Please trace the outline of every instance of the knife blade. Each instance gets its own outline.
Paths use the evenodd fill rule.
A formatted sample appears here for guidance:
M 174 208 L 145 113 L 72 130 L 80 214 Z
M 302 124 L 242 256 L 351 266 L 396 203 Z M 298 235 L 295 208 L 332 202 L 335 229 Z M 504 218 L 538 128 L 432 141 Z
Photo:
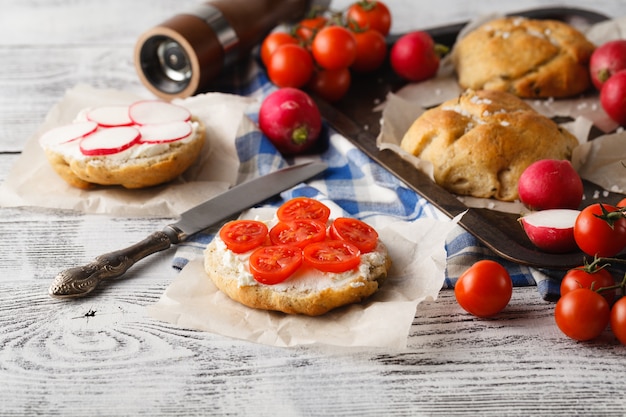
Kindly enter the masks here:
M 167 225 L 162 230 L 153 233 L 143 240 L 127 248 L 97 256 L 94 261 L 85 265 L 67 269 L 59 273 L 53 280 L 48 291 L 50 296 L 57 298 L 74 298 L 86 295 L 94 290 L 103 280 L 117 278 L 121 276 L 138 261 L 150 255 L 167 249 L 186 240 L 189 236 L 227 219 L 244 210 L 321 173 L 328 167 L 323 162 L 307 162 L 301 164 L 287 167 L 237 185 L 222 193 L 182 213 L 178 221 Z

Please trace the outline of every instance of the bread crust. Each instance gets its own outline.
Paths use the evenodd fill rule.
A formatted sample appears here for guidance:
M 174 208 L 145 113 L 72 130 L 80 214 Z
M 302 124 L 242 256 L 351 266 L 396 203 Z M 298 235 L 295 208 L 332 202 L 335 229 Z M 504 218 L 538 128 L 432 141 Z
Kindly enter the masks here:
M 361 302 L 376 292 L 386 279 L 388 271 L 391 265 L 391 261 L 383 245 L 378 246 L 385 252 L 384 262 L 378 265 L 371 265 L 369 278 L 359 275 L 342 283 L 342 285 L 318 289 L 290 287 L 277 290 L 275 286 L 256 283 L 249 285 L 241 285 L 239 281 L 240 273 L 234 268 L 224 263 L 214 239 L 207 247 L 204 253 L 204 265 L 206 273 L 216 286 L 230 298 L 246 306 L 257 309 L 277 311 L 289 314 L 300 314 L 310 316 L 318 316 L 345 305 Z
M 452 53 L 452 58 L 458 77 L 459 84 L 464 88 L 505 91 L 524 98 L 556 98 L 567 97 L 582 93 L 591 86 L 588 64 L 595 47 L 584 35 L 571 26 L 561 21 L 528 19 L 519 17 L 507 17 L 493 20 L 482 25 L 458 41 Z
M 106 156 L 98 156 L 75 159 L 50 149 L 44 149 L 48 160 L 55 172 L 70 185 L 83 189 L 90 189 L 100 186 L 120 185 L 129 189 L 135 189 L 148 187 L 164 183 L 172 180 L 180 175 L 192 165 L 198 157 L 204 145 L 206 139 L 205 127 L 202 122 L 194 118 L 193 120 L 197 125 L 194 136 L 190 141 L 177 141 L 170 144 L 170 149 L 163 153 L 147 157 L 141 157 L 125 160 L 121 163 Z
M 512 201 L 518 198 L 517 185 L 520 176 L 527 166 L 540 159 L 570 159 L 573 150 L 578 144 L 578 140 L 570 133 L 551 120 L 535 111 L 519 98 L 504 92 L 483 90 L 479 91 L 467 90 L 458 98 L 446 101 L 439 106 L 423 113 L 410 127 L 401 141 L 402 149 L 433 164 L 435 182 L 454 194 L 486 198 L 493 198 L 504 201 Z

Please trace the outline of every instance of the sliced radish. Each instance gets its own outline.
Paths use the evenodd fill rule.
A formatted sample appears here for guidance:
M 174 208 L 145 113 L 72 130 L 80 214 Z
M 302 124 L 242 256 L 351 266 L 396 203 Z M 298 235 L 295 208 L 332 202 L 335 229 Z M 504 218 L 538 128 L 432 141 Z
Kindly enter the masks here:
M 89 156 L 101 156 L 113 154 L 121 152 L 133 146 L 140 139 L 140 131 L 136 128 L 129 125 L 124 127 L 115 127 L 99 130 L 83 138 L 80 142 L 80 149 L 83 154 Z
M 101 106 L 89 110 L 86 115 L 87 119 L 95 122 L 104 127 L 125 126 L 134 124 L 129 115 L 129 106 Z
M 189 121 L 191 117 L 191 113 L 188 109 L 164 101 L 154 100 L 143 100 L 131 104 L 129 111 L 130 118 L 136 123 L 140 125 L 169 123 L 175 121 Z
M 539 248 L 547 252 L 558 253 L 564 253 L 573 251 L 577 249 L 577 245 L 574 238 L 574 225 L 580 211 L 569 209 L 548 209 L 534 212 L 519 218 L 525 232 L 532 243 Z
M 85 122 L 78 122 L 60 126 L 53 128 L 45 133 L 40 138 L 40 145 L 47 147 L 54 146 L 73 141 L 81 138 L 92 133 L 98 128 L 98 124 L 92 121 L 87 121 Z
M 177 141 L 189 136 L 192 132 L 192 128 L 191 123 L 182 121 L 168 122 L 170 123 L 144 125 L 139 127 L 141 135 L 140 141 L 144 143 L 165 143 Z

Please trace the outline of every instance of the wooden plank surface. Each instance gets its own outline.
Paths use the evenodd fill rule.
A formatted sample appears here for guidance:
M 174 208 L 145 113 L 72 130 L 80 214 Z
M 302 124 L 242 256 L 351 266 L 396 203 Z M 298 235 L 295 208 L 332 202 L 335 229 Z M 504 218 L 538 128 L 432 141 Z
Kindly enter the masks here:
M 497 319 L 479 320 L 459 310 L 451 291 L 442 291 L 438 300 L 419 305 L 405 350 L 360 349 L 348 350 L 317 347 L 278 349 L 176 327 L 147 317 L 146 306 L 156 302 L 177 273 L 170 267 L 172 249 L 156 255 L 134 267 L 125 279 L 97 290 L 95 296 L 69 302 L 50 298 L 46 291 L 54 274 L 108 251 L 131 244 L 162 227 L 167 219 L 126 219 L 36 208 L 0 208 L 0 416 L 54 415 L 73 416 L 196 415 L 417 415 L 440 416 L 467 415 L 625 415 L 626 350 L 608 334 L 591 343 L 577 343 L 563 337 L 553 323 L 553 304 L 542 301 L 534 288 L 516 288 L 510 305 Z M 144 92 L 133 69 L 132 50 L 137 35 L 181 9 L 179 0 L 40 1 L 30 0 L 1 0 L 0 21 L 0 182 L 5 180 L 26 140 L 38 129 L 48 111 L 74 84 L 85 83 L 99 87 Z M 399 32 L 459 21 L 482 12 L 524 9 L 548 2 L 489 2 L 439 1 L 435 7 L 411 0 L 389 0 Z M 626 15 L 626 3 L 606 1 L 569 1 L 573 5 L 617 16 Z M 340 0 L 332 4 L 339 8 L 350 2 Z

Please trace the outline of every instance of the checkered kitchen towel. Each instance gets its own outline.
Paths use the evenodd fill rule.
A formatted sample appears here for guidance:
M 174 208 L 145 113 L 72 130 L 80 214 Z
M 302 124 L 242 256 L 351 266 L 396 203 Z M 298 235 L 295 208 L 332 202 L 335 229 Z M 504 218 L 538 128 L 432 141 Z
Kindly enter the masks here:
M 295 187 L 268 201 L 263 205 L 278 206 L 288 199 L 298 196 L 307 196 L 322 200 L 329 200 L 343 209 L 347 215 L 375 224 L 377 217 L 393 218 L 397 220 L 410 221 L 423 217 L 444 219 L 444 215 L 418 194 L 408 188 L 392 174 L 369 158 L 348 140 L 327 126 L 323 134 L 323 150 L 304 157 L 285 159 L 256 127 L 239 133 L 235 144 L 240 160 L 239 182 L 265 174 L 303 159 L 310 160 L 320 160 L 328 164 L 329 168 L 323 177 Z M 459 226 L 448 238 L 446 246 L 448 259 L 444 288 L 453 288 L 455 281 L 462 272 L 475 262 L 482 259 L 494 259 L 507 268 L 515 286 L 537 286 L 540 294 L 545 300 L 556 300 L 559 295 L 560 271 L 541 271 L 516 264 L 499 258 Z M 226 92 L 263 98 L 276 88 L 254 62 L 245 74 L 239 74 L 234 80 L 247 80 L 243 82 L 234 83 L 224 88 Z M 211 241 L 217 229 L 209 229 L 195 235 L 188 241 L 180 245 L 173 262 L 174 267 L 180 269 L 191 259 L 200 256 L 207 243 Z M 247 116 L 256 123 L 257 113 L 253 109 Z

